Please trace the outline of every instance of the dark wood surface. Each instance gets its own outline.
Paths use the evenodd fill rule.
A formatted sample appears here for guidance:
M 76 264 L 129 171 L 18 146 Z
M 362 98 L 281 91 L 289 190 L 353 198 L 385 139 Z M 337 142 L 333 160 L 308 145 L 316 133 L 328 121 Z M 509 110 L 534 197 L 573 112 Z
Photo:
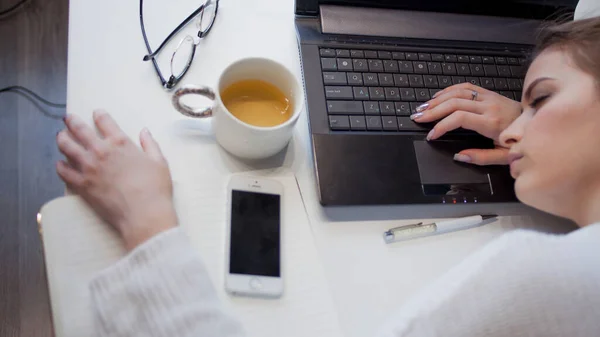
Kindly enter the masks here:
M 61 122 L 44 117 L 31 102 L 13 93 L 2 93 L 0 97 L 0 337 L 25 336 L 53 336 L 50 307 L 43 254 L 36 221 L 36 215 L 42 205 L 51 199 L 63 194 L 64 189 L 54 170 L 54 163 L 60 157 L 54 142 L 56 132 L 61 129 Z M 12 85 L 22 85 L 52 101 L 65 103 L 66 97 L 68 0 L 32 0 L 26 7 L 9 17 L 0 17 L 0 88 Z M 18 2 L 18 0 L 0 0 L 0 11 Z

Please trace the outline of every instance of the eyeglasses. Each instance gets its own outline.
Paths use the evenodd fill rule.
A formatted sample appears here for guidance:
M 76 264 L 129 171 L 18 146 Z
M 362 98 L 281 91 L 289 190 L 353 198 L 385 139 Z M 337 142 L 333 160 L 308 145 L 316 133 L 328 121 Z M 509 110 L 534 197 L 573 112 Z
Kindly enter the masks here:
M 142 59 L 145 61 L 151 61 L 160 80 L 163 87 L 167 89 L 171 89 L 176 86 L 188 71 L 195 55 L 197 46 L 202 38 L 208 35 L 213 26 L 218 10 L 219 0 L 208 0 L 190 15 L 170 33 L 153 53 L 151 49 L 146 35 L 143 17 L 143 0 L 140 0 L 140 22 L 142 34 L 147 48 L 148 54 Z M 197 23 L 198 33 L 198 42 L 190 35 L 185 36 L 179 43 L 171 57 L 170 64 L 170 75 L 167 81 L 161 71 L 155 58 L 173 37 L 193 20 L 199 16 Z

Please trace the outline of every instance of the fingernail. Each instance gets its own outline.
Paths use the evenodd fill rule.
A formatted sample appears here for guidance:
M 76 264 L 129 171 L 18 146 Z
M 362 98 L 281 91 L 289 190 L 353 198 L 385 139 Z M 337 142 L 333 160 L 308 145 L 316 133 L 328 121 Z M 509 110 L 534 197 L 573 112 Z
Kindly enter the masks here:
M 414 110 L 419 113 L 425 110 L 429 107 L 430 104 L 429 103 L 425 103 L 420 105 Z
M 459 153 L 455 154 L 453 159 L 456 161 L 467 163 L 470 163 L 472 160 L 470 156 L 462 154 L 457 154 Z
M 410 119 L 413 120 L 419 118 L 423 116 L 423 113 L 421 112 L 420 112 L 410 115 Z
M 151 132 L 150 131 L 147 127 L 144 127 L 142 131 L 143 132 L 147 134 L 148 136 L 152 136 Z
M 432 140 L 432 137 L 433 139 L 435 133 L 435 129 L 432 129 L 428 134 L 426 137 L 427 142 L 428 141 Z

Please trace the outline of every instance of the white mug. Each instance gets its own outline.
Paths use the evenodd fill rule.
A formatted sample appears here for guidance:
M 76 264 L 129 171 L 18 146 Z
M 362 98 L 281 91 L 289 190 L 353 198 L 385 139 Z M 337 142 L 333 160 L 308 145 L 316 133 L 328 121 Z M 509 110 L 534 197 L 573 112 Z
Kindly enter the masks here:
M 293 134 L 293 130 L 303 106 L 303 93 L 297 79 L 286 67 L 274 61 L 263 58 L 246 58 L 235 62 L 226 68 L 219 78 L 216 90 L 203 86 L 186 85 L 176 90 L 172 98 L 173 105 L 179 112 L 188 117 L 201 118 L 212 117 L 213 128 L 217 141 L 225 150 L 238 157 L 248 159 L 257 159 L 269 157 L 279 152 L 286 147 Z M 266 81 L 277 87 L 289 98 L 293 105 L 293 112 L 291 117 L 283 123 L 272 127 L 259 127 L 248 124 L 240 120 L 230 113 L 222 102 L 220 93 L 226 88 L 236 82 L 249 79 Z M 201 95 L 213 100 L 212 106 L 198 109 L 189 106 L 181 102 L 182 97 L 189 94 Z

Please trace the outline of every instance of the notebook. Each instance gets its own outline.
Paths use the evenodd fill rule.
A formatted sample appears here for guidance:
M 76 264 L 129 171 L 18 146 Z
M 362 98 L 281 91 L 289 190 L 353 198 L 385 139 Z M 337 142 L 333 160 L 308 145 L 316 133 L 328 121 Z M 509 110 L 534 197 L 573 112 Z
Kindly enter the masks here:
M 175 194 L 176 206 L 182 228 L 187 232 L 193 245 L 200 253 L 221 299 L 242 322 L 249 336 L 322 336 L 333 337 L 342 335 L 334 303 L 319 257 L 295 177 L 291 175 L 282 174 L 275 178 L 283 184 L 285 193 L 282 204 L 283 216 L 283 271 L 285 288 L 283 298 L 273 300 L 233 297 L 224 291 L 225 259 L 224 255 L 226 232 L 227 177 L 212 177 L 189 184 L 177 184 Z M 66 196 L 47 203 L 41 210 L 42 223 L 41 228 L 56 337 L 76 337 L 92 335 L 94 330 L 93 311 L 88 285 L 96 273 L 114 263 L 126 254 L 121 241 L 115 231 L 96 217 L 92 210 L 78 196 Z

